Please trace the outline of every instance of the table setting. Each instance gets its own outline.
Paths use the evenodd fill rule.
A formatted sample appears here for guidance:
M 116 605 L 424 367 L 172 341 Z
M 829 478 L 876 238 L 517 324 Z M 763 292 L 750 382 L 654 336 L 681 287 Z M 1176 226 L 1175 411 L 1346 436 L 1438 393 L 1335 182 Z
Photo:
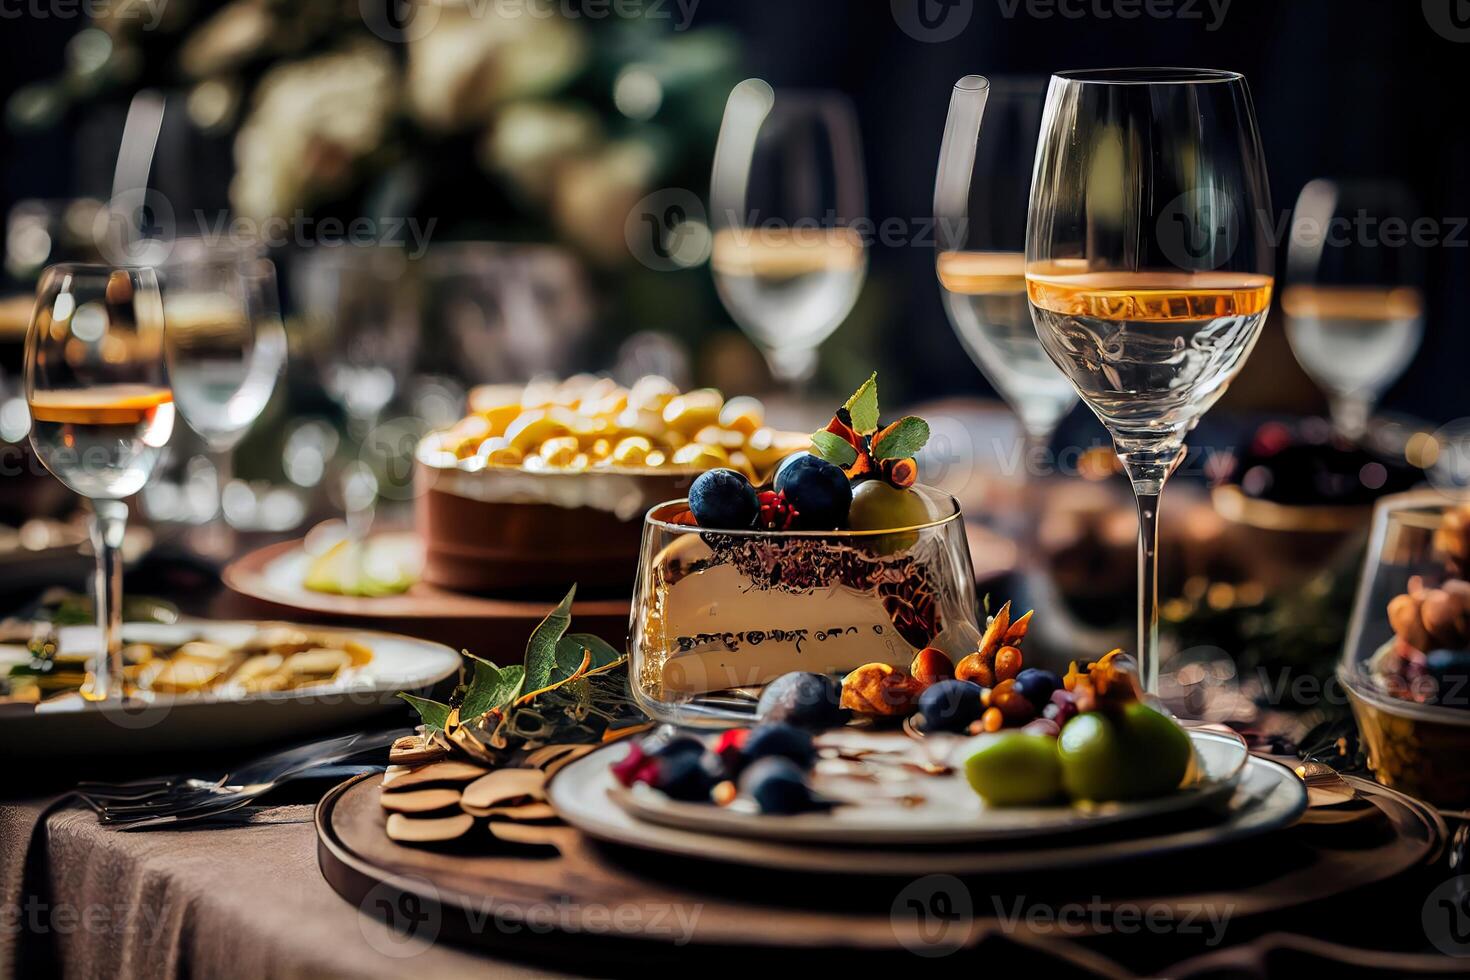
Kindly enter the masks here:
M 76 145 L 85 167 L 0 179 L 7 224 L 0 257 L 0 756 L 10 777 L 0 798 L 0 974 L 20 976 L 609 976 L 659 969 L 983 970 L 1083 977 L 1460 976 L 1470 951 L 1470 510 L 1446 296 L 1464 279 L 1432 209 L 1453 208 L 1419 160 L 1332 151 L 1318 123 L 1343 109 L 1330 85 L 1248 50 L 1239 67 L 1125 67 L 1183 23 L 975 8 L 952 35 L 912 5 L 825 21 L 760 5 L 669 13 L 412 3 L 397 14 L 231 0 L 150 21 L 119 9 L 26 21 L 37 48 L 64 45 L 61 73 L 19 60 L 23 83 L 2 91 L 16 144 Z M 1181 63 L 1231 64 L 1220 44 L 1302 31 L 1296 16 L 1254 5 L 1181 45 Z M 1454 25 L 1353 3 L 1350 17 L 1435 44 L 1414 71 L 1438 71 Z M 1413 126 L 1370 98 L 1365 133 Z M 1410 59 L 1379 51 L 1365 77 L 1385 77 Z

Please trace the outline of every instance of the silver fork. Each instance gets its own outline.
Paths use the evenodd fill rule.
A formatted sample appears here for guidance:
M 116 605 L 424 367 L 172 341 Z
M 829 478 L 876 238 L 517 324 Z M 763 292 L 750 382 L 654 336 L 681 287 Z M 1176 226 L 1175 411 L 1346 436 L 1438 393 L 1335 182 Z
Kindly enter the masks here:
M 346 764 L 387 749 L 403 731 L 343 736 L 289 749 L 263 758 L 215 779 L 188 777 L 165 777 L 118 784 L 80 783 L 75 794 L 97 813 L 102 824 L 140 829 L 204 820 L 242 807 L 292 781 L 361 772 L 382 766 L 350 766 Z

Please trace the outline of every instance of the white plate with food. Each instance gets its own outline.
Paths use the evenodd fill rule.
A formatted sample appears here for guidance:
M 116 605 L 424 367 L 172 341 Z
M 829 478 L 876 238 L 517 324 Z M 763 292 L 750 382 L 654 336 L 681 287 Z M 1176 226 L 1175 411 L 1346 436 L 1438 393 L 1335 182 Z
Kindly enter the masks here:
M 742 799 L 728 806 L 678 801 L 644 784 L 625 788 L 613 779 L 604 780 L 603 795 L 640 821 L 710 834 L 817 844 L 912 845 L 959 844 L 972 845 L 1065 834 L 1201 808 L 1222 807 L 1229 801 L 1249 756 L 1245 744 L 1235 735 L 1199 730 L 1190 732 L 1196 763 L 1186 784 L 1172 793 L 1150 799 L 1084 805 L 988 806 L 971 790 L 961 767 L 970 739 L 916 741 L 898 732 L 877 733 L 838 729 L 817 737 L 820 754 L 811 782 L 819 795 L 840 804 L 827 810 L 788 815 L 761 814 Z M 617 746 L 588 757 L 609 768 L 628 749 Z
M 98 634 L 94 627 L 64 627 L 55 633 L 55 651 L 38 661 L 24 645 L 0 645 L 0 665 L 8 694 L 0 700 L 0 755 L 128 755 L 160 750 L 187 751 L 246 746 L 338 727 L 392 709 L 400 691 L 424 691 L 458 671 L 460 656 L 445 645 L 388 633 L 260 621 L 182 621 L 174 624 L 130 623 L 123 626 L 127 677 L 139 696 L 119 704 L 85 702 L 75 690 L 84 675 L 85 656 L 97 646 Z
M 1306 809 L 1306 786 L 1289 768 L 1261 758 L 1249 757 L 1237 781 L 1220 804 L 1221 815 L 1212 821 L 1181 819 L 1176 829 L 1151 823 L 1147 833 L 1129 835 L 1123 826 L 1100 838 L 1065 837 L 974 848 L 908 848 L 902 835 L 893 835 L 880 846 L 847 847 L 716 834 L 645 821 L 611 802 L 610 795 L 621 788 L 607 766 L 609 751 L 595 752 L 564 767 L 548 785 L 548 798 L 565 822 L 598 841 L 676 856 L 796 871 L 862 875 L 1013 874 L 1107 864 L 1226 844 L 1291 826 Z

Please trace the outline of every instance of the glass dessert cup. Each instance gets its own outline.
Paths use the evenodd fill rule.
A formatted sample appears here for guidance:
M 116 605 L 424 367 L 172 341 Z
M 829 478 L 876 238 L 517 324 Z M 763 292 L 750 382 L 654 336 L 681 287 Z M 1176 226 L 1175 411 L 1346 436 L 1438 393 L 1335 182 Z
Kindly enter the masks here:
M 1427 665 L 1430 655 L 1470 657 L 1463 636 L 1456 641 L 1440 639 L 1422 645 L 1439 648 L 1425 652 L 1403 641 L 1390 618 L 1389 605 L 1419 588 L 1438 591 L 1447 582 L 1464 576 L 1466 569 L 1449 566 L 1437 543 L 1437 535 L 1455 504 L 1432 489 L 1384 497 L 1377 505 L 1364 568 L 1337 675 L 1356 718 L 1371 767 L 1378 782 L 1443 807 L 1470 809 L 1470 686 L 1437 679 Z
M 953 498 L 926 487 L 916 487 L 939 517 L 927 523 L 892 529 L 815 531 L 713 530 L 694 526 L 686 499 L 657 504 L 646 514 L 628 640 L 632 691 L 641 708 L 660 721 L 682 725 L 724 727 L 751 721 L 761 686 L 792 670 L 842 675 L 864 664 L 879 662 L 907 670 L 917 650 L 933 645 L 957 661 L 975 649 L 980 634 L 974 578 L 960 507 Z

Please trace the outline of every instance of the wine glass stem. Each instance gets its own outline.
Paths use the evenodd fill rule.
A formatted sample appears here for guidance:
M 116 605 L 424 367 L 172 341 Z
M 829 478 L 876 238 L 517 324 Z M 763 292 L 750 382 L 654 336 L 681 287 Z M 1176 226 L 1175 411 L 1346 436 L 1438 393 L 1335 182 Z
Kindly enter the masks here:
M 1139 529 L 1138 570 L 1139 603 L 1138 622 L 1138 651 L 1140 676 L 1146 693 L 1158 693 L 1159 669 L 1158 609 L 1158 558 L 1157 553 L 1159 509 L 1162 486 L 1158 490 L 1154 492 L 1135 492 L 1138 511 Z
M 1373 401 L 1359 394 L 1334 396 L 1330 398 L 1330 413 L 1335 428 L 1342 435 L 1353 441 L 1359 440 L 1366 433 L 1373 406 Z
M 121 627 L 122 619 L 122 564 L 121 551 L 128 513 L 126 504 L 117 500 L 94 500 L 91 527 L 91 539 L 97 562 L 95 581 L 96 613 L 101 646 L 92 664 L 87 681 L 82 690 L 83 697 L 93 701 L 120 700 L 124 694 Z

